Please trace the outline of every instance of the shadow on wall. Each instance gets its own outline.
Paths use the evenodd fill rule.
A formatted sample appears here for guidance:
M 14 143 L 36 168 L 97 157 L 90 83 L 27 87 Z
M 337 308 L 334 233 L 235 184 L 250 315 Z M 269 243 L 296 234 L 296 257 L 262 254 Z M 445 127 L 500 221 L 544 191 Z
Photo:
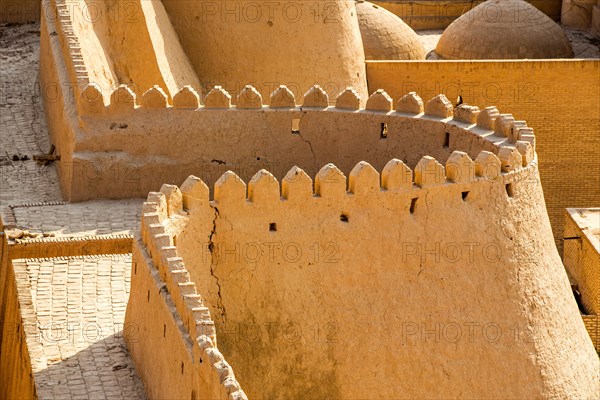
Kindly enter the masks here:
M 90 81 L 99 84 L 107 102 L 109 93 L 120 84 L 127 84 L 136 94 L 140 95 L 156 84 L 166 91 L 169 101 L 180 86 L 190 84 L 199 88 L 199 82 L 182 49 L 161 2 L 153 1 L 107 1 L 87 0 L 79 5 L 67 5 L 81 48 L 82 55 L 89 74 Z

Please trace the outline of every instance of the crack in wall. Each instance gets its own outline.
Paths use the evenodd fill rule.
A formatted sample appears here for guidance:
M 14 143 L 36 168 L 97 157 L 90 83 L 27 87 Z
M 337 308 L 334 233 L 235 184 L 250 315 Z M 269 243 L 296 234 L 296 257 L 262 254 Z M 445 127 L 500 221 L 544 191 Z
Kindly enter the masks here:
M 217 207 L 211 205 L 215 212 L 213 220 L 212 228 L 211 232 L 209 236 L 209 242 L 208 247 L 211 255 L 210 274 L 213 278 L 217 287 L 217 302 L 216 306 L 220 311 L 221 314 L 220 317 L 222 323 L 226 323 L 226 310 L 223 302 L 221 290 L 221 285 L 218 277 L 215 273 L 216 264 L 218 255 L 215 247 L 214 238 L 216 234 L 217 224 L 217 220 L 220 215 L 220 213 Z
M 315 174 L 318 173 L 319 169 L 317 163 L 317 159 L 312 145 L 310 141 L 306 139 L 302 136 L 301 130 L 297 132 L 298 135 L 302 141 L 308 144 L 310 151 L 313 157 L 313 164 L 315 172 Z M 300 118 L 300 122 L 304 114 L 304 112 Z

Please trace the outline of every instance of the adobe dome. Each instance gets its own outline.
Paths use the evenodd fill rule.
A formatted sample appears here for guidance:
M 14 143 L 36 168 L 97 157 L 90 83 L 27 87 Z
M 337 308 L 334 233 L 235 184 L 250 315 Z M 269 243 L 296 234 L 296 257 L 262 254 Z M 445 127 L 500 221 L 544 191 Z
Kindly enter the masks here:
M 570 43 L 562 28 L 550 18 L 526 1 L 520 0 L 488 0 L 463 15 L 452 23 L 443 33 L 436 48 L 436 52 L 442 59 L 535 59 L 568 58 L 573 57 L 573 51 Z
M 356 3 L 357 15 L 365 53 L 366 60 L 425 60 L 426 52 L 417 34 L 399 17 L 383 8 L 369 2 L 359 0 Z

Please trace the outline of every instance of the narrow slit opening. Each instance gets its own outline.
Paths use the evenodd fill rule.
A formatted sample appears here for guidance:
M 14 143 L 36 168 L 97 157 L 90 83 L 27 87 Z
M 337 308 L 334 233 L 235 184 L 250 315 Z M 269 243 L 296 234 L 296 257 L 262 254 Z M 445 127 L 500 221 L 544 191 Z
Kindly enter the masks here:
M 385 139 L 388 137 L 388 128 L 387 123 L 381 123 L 381 125 L 380 138 Z
M 447 132 L 446 131 L 445 135 L 443 147 L 445 148 L 449 148 L 450 136 L 451 135 Z
M 413 214 L 414 214 L 416 207 L 416 205 L 418 198 L 414 198 L 411 200 L 410 213 Z
M 511 183 L 507 184 L 506 185 L 506 192 L 509 198 L 510 197 L 514 197 L 514 191 L 513 184 Z

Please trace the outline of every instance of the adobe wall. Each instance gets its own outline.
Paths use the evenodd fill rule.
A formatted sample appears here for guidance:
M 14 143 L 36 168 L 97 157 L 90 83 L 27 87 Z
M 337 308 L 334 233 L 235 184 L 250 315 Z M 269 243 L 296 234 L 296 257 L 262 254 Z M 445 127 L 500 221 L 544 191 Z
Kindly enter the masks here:
M 398 0 L 374 0 L 372 2 L 396 14 L 415 30 L 434 29 L 444 29 L 457 18 L 483 2 L 485 0 L 418 0 L 414 1 Z M 556 21 L 560 20 L 561 14 L 561 4 L 563 0 L 529 0 L 527 1 Z M 494 16 L 492 4 L 490 11 L 490 16 Z
M 600 4 L 597 0 L 562 0 L 561 23 L 567 26 L 573 27 L 587 32 L 592 26 L 593 6 L 599 6 Z
M 365 101 L 367 94 L 366 76 L 364 64 L 365 58 L 354 1 L 340 0 L 323 1 L 319 0 L 302 0 L 290 2 L 277 2 L 261 0 L 250 2 L 232 2 L 208 0 L 183 1 L 175 0 L 164 0 L 163 4 L 202 85 L 194 89 L 207 93 L 216 85 L 222 86 L 231 93 L 238 93 L 246 84 L 251 84 L 266 98 L 281 84 L 288 86 L 298 98 L 317 82 L 332 96 L 350 86 L 354 87 Z
M 442 0 L 430 1 L 416 1 L 406 2 L 395 0 L 375 0 L 373 2 L 397 14 L 414 29 L 442 29 L 463 13 L 482 2 L 482 0 L 470 1 L 446 1 Z M 0 12 L 0 22 L 24 22 L 40 20 L 40 0 L 28 0 L 12 1 L 8 0 L 1 5 Z M 561 0 L 530 0 L 532 4 L 555 20 L 559 21 L 561 13 Z
M 28 290 L 20 290 L 21 296 L 17 290 L 18 285 L 29 287 L 29 280 L 27 276 L 15 276 L 12 262 L 7 255 L 8 249 L 6 237 L 2 236 L 2 254 L 0 268 L 0 398 L 7 399 L 31 399 L 36 398 L 35 384 L 32 375 L 32 369 L 29 349 L 29 345 L 35 346 L 34 341 L 27 342 L 26 329 L 38 329 L 29 316 L 22 314 L 21 302 L 32 303 L 31 296 L 27 296 Z
M 582 317 L 587 330 L 590 337 L 598 353 L 600 353 L 600 316 L 596 315 L 583 315 Z
M 42 50 L 53 57 L 42 57 L 41 70 L 44 87 L 58 87 L 56 99 L 45 96 L 49 125 L 49 130 L 62 158 L 59 167 L 63 192 L 70 201 L 102 197 L 142 196 L 164 182 L 177 183 L 194 171 L 206 171 L 201 177 L 211 183 L 229 166 L 250 171 L 266 166 L 281 178 L 294 161 L 311 173 L 317 173 L 313 158 L 322 163 L 333 161 L 347 173 L 355 161 L 366 159 L 375 165 L 379 160 L 368 159 L 364 152 L 373 152 L 355 137 L 346 142 L 345 137 L 366 129 L 371 132 L 378 159 L 386 142 L 374 140 L 384 120 L 377 122 L 365 117 L 343 117 L 345 128 L 337 129 L 331 113 L 322 113 L 329 134 L 325 137 L 318 134 L 317 112 L 306 119 L 296 106 L 294 111 L 279 111 L 266 118 L 260 112 L 249 118 L 253 111 L 237 114 L 225 110 L 238 100 L 235 92 L 223 105 L 199 108 L 205 111 L 211 107 L 211 116 L 177 109 L 195 109 L 199 107 L 198 94 L 186 92 L 178 106 L 168 109 L 164 120 L 149 124 L 149 118 L 155 120 L 157 110 L 173 104 L 174 93 L 151 90 L 144 101 L 143 95 L 131 96 L 123 89 L 110 93 L 99 87 L 103 101 L 98 107 L 102 118 L 84 116 L 77 120 L 77 114 L 85 114 L 80 103 L 81 91 L 90 81 L 78 39 L 70 25 L 69 9 L 62 8 L 60 22 L 51 29 L 42 29 Z M 495 103 L 520 118 L 525 118 L 541 133 L 540 167 L 552 224 L 559 248 L 562 222 L 562 209 L 567 206 L 589 206 L 600 199 L 598 167 L 594 160 L 600 149 L 597 133 L 600 129 L 598 60 L 484 62 L 435 62 L 367 63 L 370 89 L 385 87 L 396 100 L 413 89 L 426 98 L 445 91 L 450 99 L 455 99 L 460 90 L 466 102 L 482 106 Z M 241 150 L 237 141 L 233 149 L 246 154 L 233 156 L 215 132 L 225 137 L 243 139 Z M 269 104 L 270 98 L 256 99 L 253 91 L 246 91 L 248 107 L 256 110 L 256 104 Z M 291 122 L 296 119 L 302 120 L 302 133 L 293 137 L 282 133 L 292 131 Z M 283 149 L 294 149 L 292 157 L 286 157 L 274 144 L 283 140 Z M 209 152 L 203 136 L 208 136 L 216 142 Z M 577 132 L 579 140 L 572 142 L 563 132 Z M 270 138 L 272 125 L 282 132 L 281 136 Z M 309 134 L 316 137 L 305 140 L 305 121 L 309 121 Z M 341 149 L 356 155 L 342 161 Z M 251 133 L 249 127 L 265 133 L 256 139 Z M 228 129 L 218 120 L 225 117 L 232 122 Z M 204 124 L 200 131 L 192 127 L 197 123 Z M 144 7 L 150 7 L 157 2 L 144 2 Z M 63 34 L 48 37 L 54 30 Z M 365 96 L 359 96 L 359 103 L 364 104 Z M 564 101 L 565 93 L 574 101 Z M 207 94 L 199 94 L 205 103 Z M 573 178 L 563 179 L 566 172 Z M 77 82 L 74 88 L 66 82 Z M 243 178 L 247 179 L 252 175 L 249 171 Z M 294 104 L 304 102 L 298 97 Z M 46 27 L 52 26 L 52 21 L 47 21 Z M 268 167 L 274 163 L 286 165 Z M 91 90 L 87 96 L 98 94 Z M 182 148 L 194 150 L 182 152 Z
M 513 113 L 517 119 L 525 119 L 536 133 L 541 178 L 549 215 L 557 245 L 561 248 L 565 207 L 589 207 L 600 203 L 600 169 L 598 165 L 600 149 L 600 60 L 545 60 L 541 61 L 448 61 L 426 62 L 367 62 L 368 79 L 370 87 L 384 87 L 393 98 L 414 90 L 424 98 L 434 93 L 444 93 L 453 103 L 460 93 L 465 103 L 481 106 L 494 103 L 504 112 Z
M 164 247 L 166 236 L 164 228 L 145 216 L 142 225 L 142 238 L 134 244 L 131 290 L 126 313 L 126 323 L 136 327 L 135 335 L 126 337 L 129 352 L 149 398 L 174 398 L 243 400 L 247 399 L 236 379 L 231 368 L 217 348 L 214 324 L 201 296 L 197 294 L 194 283 L 189 281 L 189 273 L 171 248 Z M 148 214 L 155 210 L 151 204 L 145 203 L 144 209 Z
M 41 0 L 5 0 L 0 5 L 0 23 L 23 23 L 35 21 L 40 21 L 41 11 Z
M 57 171 L 60 182 L 61 188 L 68 187 L 73 177 L 61 165 L 68 165 L 71 161 L 76 133 L 78 129 L 76 122 L 77 108 L 77 102 L 80 92 L 79 88 L 89 83 L 85 69 L 77 76 L 73 68 L 73 62 L 79 62 L 80 58 L 73 59 L 64 55 L 70 48 L 69 43 L 65 41 L 64 35 L 49 35 L 53 32 L 58 32 L 60 24 L 58 14 L 41 20 L 40 35 L 40 80 L 41 94 L 44 105 L 44 111 L 51 143 L 57 147 L 55 153 L 61 156 Z M 49 7 L 49 2 L 43 4 L 56 12 L 56 7 Z M 72 43 L 74 50 L 78 44 Z
M 443 165 L 431 158 L 423 158 L 411 173 L 400 160 L 392 160 L 380 173 L 364 161 L 355 166 L 347 179 L 332 163 L 322 168 L 313 182 L 302 170 L 293 167 L 281 184 L 267 171 L 259 171 L 247 185 L 230 171 L 215 184 L 213 202 L 207 186 L 198 178 L 190 176 L 180 188 L 165 184 L 158 193 L 149 193 L 144 223 L 156 230 L 150 246 L 161 247 L 172 272 L 185 266 L 216 323 L 217 343 L 250 398 L 366 398 L 467 397 L 474 398 L 597 397 L 598 393 L 598 359 L 580 317 L 550 232 L 535 160 L 522 157 L 513 147 L 496 148 L 503 161 L 483 151 L 474 162 L 457 151 Z
M 600 353 L 600 246 L 598 242 L 600 235 L 598 228 L 600 224 L 600 209 L 594 208 L 586 209 L 567 209 L 565 214 L 564 243 L 564 252 L 563 261 L 565 268 L 576 285 L 580 295 L 579 300 L 582 317 L 589 335 L 596 349 Z
M 565 222 L 564 235 L 565 239 L 564 250 L 564 264 L 567 271 L 577 284 L 581 295 L 581 300 L 585 314 L 600 315 L 600 244 L 597 239 L 600 235 L 598 231 L 600 224 L 600 209 L 590 209 L 567 209 L 565 216 Z
M 120 103 L 87 111 L 80 118 L 83 134 L 78 136 L 73 156 L 73 165 L 62 165 L 71 169 L 73 179 L 66 191 L 68 199 L 78 201 L 92 198 L 141 196 L 144 191 L 156 190 L 160 182 L 177 183 L 194 172 L 211 185 L 228 169 L 236 169 L 243 179 L 250 179 L 257 169 L 268 168 L 280 180 L 294 164 L 315 175 L 319 166 L 333 161 L 345 173 L 349 173 L 357 161 L 366 160 L 380 170 L 390 158 L 400 158 L 413 167 L 425 153 L 441 159 L 447 158 L 454 149 L 461 145 L 473 158 L 482 150 L 490 150 L 491 143 L 484 138 L 491 132 L 463 119 L 476 118 L 479 108 L 467 117 L 458 115 L 453 119 L 452 105 L 438 97 L 428 101 L 427 113 L 422 100 L 416 97 L 410 100 L 421 103 L 413 114 L 400 111 L 391 111 L 392 101 L 384 92 L 374 94 L 365 109 L 360 109 L 356 92 L 346 91 L 337 100 L 337 107 L 327 107 L 326 94 L 319 92 L 322 102 L 318 107 L 296 106 L 293 97 L 285 97 L 287 105 L 273 104 L 266 108 L 257 103 L 228 108 L 227 93 L 216 90 L 205 100 L 206 106 L 198 108 L 198 99 L 188 108 L 166 106 L 164 95 L 156 91 L 146 93 L 141 100 L 142 106 L 134 108 L 133 100 L 118 113 L 112 112 Z M 240 97 L 250 97 L 254 89 L 248 87 Z M 278 90 L 279 95 L 292 96 L 285 87 Z M 508 142 L 507 134 L 503 133 L 495 141 Z M 438 106 L 443 107 L 443 116 L 435 115 Z M 145 106 L 155 99 L 157 109 Z M 181 94 L 183 98 L 192 92 L 187 87 Z M 309 95 L 303 104 L 309 104 L 313 97 Z M 223 106 L 212 104 L 223 99 Z M 506 121 L 506 131 L 512 122 Z M 404 102 L 398 105 L 401 111 Z
M 67 58 L 71 57 L 74 49 L 77 55 L 74 69 L 84 75 L 89 82 L 93 82 L 100 87 L 105 102 L 109 102 L 110 93 L 121 84 L 128 84 L 135 93 L 142 94 L 154 85 L 159 85 L 167 94 L 169 98 L 183 86 L 190 84 L 199 87 L 199 82 L 180 44 L 160 1 L 109 1 L 87 0 L 80 2 L 57 0 L 43 2 L 46 18 L 52 18 L 64 36 L 72 36 L 71 43 L 62 44 L 64 48 L 71 48 L 65 52 Z M 52 15 L 56 6 L 62 15 L 57 21 Z

